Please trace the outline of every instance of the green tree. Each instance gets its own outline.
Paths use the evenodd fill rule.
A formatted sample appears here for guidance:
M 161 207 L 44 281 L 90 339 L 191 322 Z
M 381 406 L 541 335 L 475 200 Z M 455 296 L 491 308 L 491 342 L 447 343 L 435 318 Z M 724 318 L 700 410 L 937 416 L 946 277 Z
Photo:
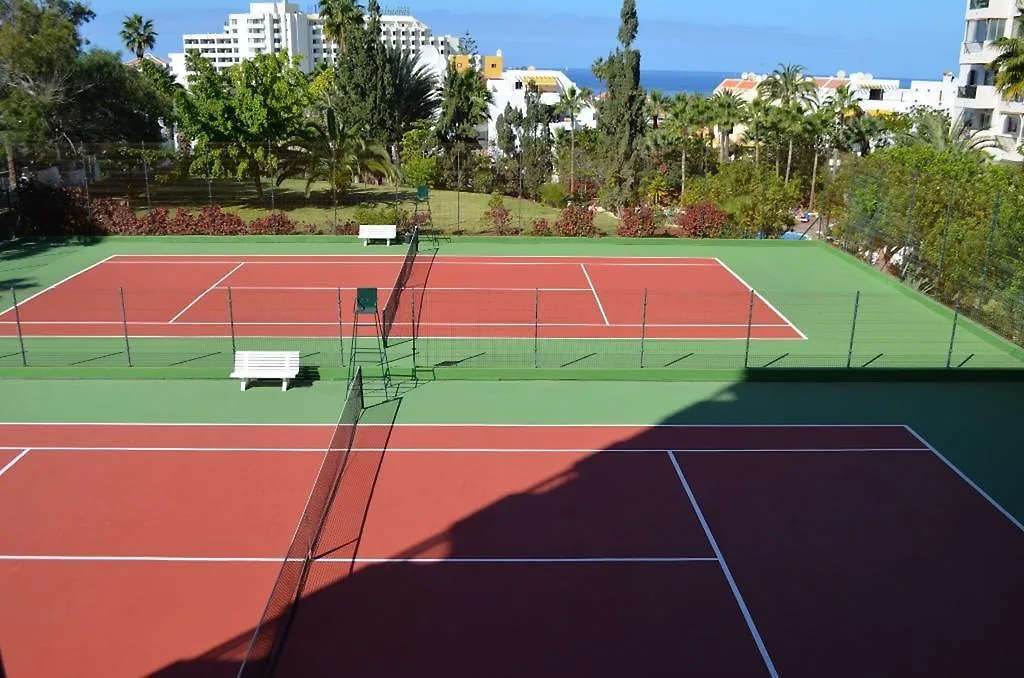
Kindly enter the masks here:
M 479 147 L 477 127 L 486 123 L 489 119 L 489 107 L 492 100 L 492 96 L 481 74 L 473 67 L 460 72 L 453 63 L 449 63 L 442 86 L 440 111 L 434 129 L 434 143 L 441 150 L 450 169 L 459 167 L 467 151 Z
M 344 43 L 346 47 L 335 62 L 335 70 L 340 97 L 340 102 L 336 111 L 339 117 L 339 125 L 345 129 L 358 130 L 372 140 L 387 143 L 398 138 L 395 107 L 396 84 L 392 77 L 386 48 L 381 40 L 380 11 L 378 0 L 370 0 L 368 4 L 365 26 L 346 28 Z
M 598 61 L 593 72 L 606 83 L 607 96 L 599 106 L 598 129 L 605 155 L 604 171 L 606 188 L 603 197 L 608 206 L 618 209 L 635 202 L 640 192 L 642 143 L 647 127 L 644 93 L 640 86 L 640 52 L 632 47 L 639 27 L 635 0 L 623 0 L 618 33 L 619 46 L 607 59 Z
M 577 117 L 587 105 L 589 105 L 593 97 L 592 93 L 589 88 L 578 89 L 573 85 L 560 94 L 559 100 L 556 106 L 556 110 L 569 118 L 570 126 L 570 173 L 569 192 L 572 192 L 575 179 L 575 163 L 576 149 L 575 145 L 576 137 Z
M 949 151 L 955 153 L 976 154 L 978 158 L 991 157 L 980 152 L 984 149 L 997 146 L 998 142 L 993 137 L 984 135 L 972 135 L 968 133 L 962 115 L 955 120 L 943 111 L 919 107 L 912 110 L 909 116 L 909 130 L 897 136 L 897 144 L 903 146 L 924 145 L 929 146 L 938 151 Z
M 432 136 L 431 122 L 427 120 L 421 120 L 413 125 L 403 136 L 401 143 L 400 154 L 402 169 L 405 181 L 414 186 L 425 185 L 431 187 L 437 186 L 441 179 L 439 158 L 432 152 L 431 140 Z
M 674 99 L 672 107 L 669 109 L 668 118 L 669 125 L 678 137 L 681 157 L 681 167 L 680 196 L 684 195 L 686 190 L 687 168 L 687 150 L 694 127 L 697 123 L 695 96 L 685 93 L 678 93 Z
M 154 48 L 158 34 L 154 29 L 152 20 L 143 18 L 141 14 L 134 14 L 124 18 L 120 35 L 123 44 L 129 52 L 134 53 L 137 58 L 142 59 L 146 51 Z
M 786 178 L 787 184 L 791 172 L 794 144 L 801 127 L 798 117 L 802 117 L 803 106 L 811 104 L 815 97 L 817 89 L 815 81 L 806 75 L 804 66 L 789 64 L 780 64 L 775 71 L 758 85 L 759 94 L 784 109 L 777 120 L 780 130 L 788 136 L 788 144 Z
M 540 97 L 540 93 L 535 84 L 529 83 L 525 95 L 525 109 L 521 140 L 521 184 L 524 194 L 532 198 L 537 198 L 543 185 L 551 180 L 553 169 L 553 140 L 550 129 L 550 123 L 553 112 L 553 107 L 543 104 Z
M 988 67 L 995 73 L 995 85 L 1005 99 L 1019 99 L 1024 98 L 1024 39 L 1015 31 L 1015 37 L 1002 37 L 993 42 L 993 48 L 998 51 L 998 55 Z M 1021 24 L 1021 19 L 1017 18 L 1018 28 Z
M 479 49 L 476 41 L 472 36 L 468 30 L 458 42 L 457 54 L 468 56 L 475 56 L 479 54 Z
M 671 99 L 660 90 L 654 89 L 648 93 L 646 102 L 647 114 L 651 122 L 652 129 L 657 130 L 660 124 L 666 116 L 671 104 Z
M 350 35 L 363 28 L 363 11 L 357 0 L 319 0 L 319 13 L 322 23 L 322 32 L 325 43 L 330 42 L 337 45 L 341 54 L 345 54 L 348 49 Z M 325 44 L 325 52 L 330 47 Z
M 223 73 L 216 72 L 210 62 L 192 51 L 186 58 L 190 89 L 178 95 L 177 105 L 182 133 L 192 141 L 192 169 L 207 168 L 214 175 L 233 175 L 237 178 L 251 180 L 261 201 L 263 196 L 262 176 L 278 164 L 277 149 L 282 142 L 294 136 L 303 125 L 309 94 L 309 79 L 298 67 L 298 57 L 291 61 L 285 54 L 261 54 L 231 67 Z
M 747 107 L 744 121 L 748 126 L 744 139 L 754 145 L 754 167 L 760 167 L 760 153 L 765 137 L 765 127 L 768 122 L 771 111 L 771 103 L 762 96 L 758 96 Z

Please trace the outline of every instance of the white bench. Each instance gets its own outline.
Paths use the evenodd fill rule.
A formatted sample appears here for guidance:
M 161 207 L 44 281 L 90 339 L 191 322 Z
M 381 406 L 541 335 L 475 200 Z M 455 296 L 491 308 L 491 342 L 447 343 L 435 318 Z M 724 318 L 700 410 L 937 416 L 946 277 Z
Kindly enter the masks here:
M 389 247 L 391 242 L 397 238 L 397 225 L 391 224 L 389 225 L 360 225 L 358 237 L 364 241 L 364 246 L 368 245 L 370 240 L 385 240 Z
M 300 364 L 300 353 L 296 351 L 236 351 L 234 361 L 234 369 L 229 378 L 241 379 L 241 390 L 246 391 L 249 381 L 257 379 L 282 379 L 282 391 L 286 391 L 290 380 L 295 379 L 298 375 Z

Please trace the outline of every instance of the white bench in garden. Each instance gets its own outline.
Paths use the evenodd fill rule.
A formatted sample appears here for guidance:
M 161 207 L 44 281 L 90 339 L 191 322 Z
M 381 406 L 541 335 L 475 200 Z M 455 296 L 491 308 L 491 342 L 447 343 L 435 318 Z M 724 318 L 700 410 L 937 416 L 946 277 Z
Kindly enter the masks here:
M 397 239 L 397 225 L 391 224 L 389 225 L 360 225 L 358 237 L 364 241 L 364 246 L 368 245 L 370 240 L 385 240 L 389 247 L 392 240 Z
M 234 369 L 229 378 L 241 379 L 241 390 L 246 391 L 249 381 L 257 379 L 282 379 L 282 391 L 286 391 L 290 380 L 295 379 L 298 375 L 300 364 L 300 353 L 296 351 L 236 351 L 234 362 Z

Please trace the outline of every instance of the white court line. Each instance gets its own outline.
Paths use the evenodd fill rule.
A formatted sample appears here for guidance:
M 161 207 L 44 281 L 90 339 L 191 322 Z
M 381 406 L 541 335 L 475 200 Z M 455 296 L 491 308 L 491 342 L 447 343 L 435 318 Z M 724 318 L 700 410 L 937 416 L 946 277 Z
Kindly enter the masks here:
M 909 426 L 905 426 L 906 431 L 915 437 L 929 451 L 953 471 L 958 476 L 1014 525 L 1024 533 L 1024 525 L 1007 510 L 940 452 L 925 439 Z
M 597 292 L 587 271 L 585 264 L 581 263 L 580 265 L 584 275 L 586 277 L 589 287 L 592 292 L 597 305 L 605 322 L 605 325 L 611 325 L 609 321 Z
M 682 486 L 686 493 L 721 567 L 749 629 L 759 650 L 770 675 L 774 678 L 778 678 L 778 673 L 768 653 L 767 649 L 742 596 L 722 552 L 698 503 L 673 452 L 669 451 L 667 454 Z
M 809 338 L 805 334 L 762 295 L 751 286 L 740 276 L 720 259 L 716 257 L 715 259 L 718 263 L 724 269 L 743 285 L 744 288 L 751 292 L 790 327 L 800 335 L 801 339 L 806 340 Z
M 615 428 L 652 430 L 661 428 L 670 429 L 739 429 L 756 428 L 779 429 L 858 429 L 862 428 L 907 430 L 907 426 L 900 424 L 781 424 L 768 423 L 762 424 L 693 424 L 607 423 L 555 424 L 450 422 L 444 423 L 428 422 L 422 423 L 407 422 L 394 424 L 360 424 L 361 427 L 418 428 L 448 427 L 471 428 Z M 250 423 L 234 422 L 148 422 L 48 421 L 44 422 L 34 421 L 21 422 L 11 421 L 0 421 L 0 426 L 131 426 L 154 427 L 250 427 L 336 427 L 336 423 L 297 423 L 291 422 L 279 423 L 257 422 Z
M 591 292 L 590 288 L 549 288 L 515 287 L 428 287 L 426 292 L 443 291 L 488 292 L 520 291 L 525 292 Z M 218 289 L 246 290 L 265 291 L 342 291 L 353 291 L 359 288 L 353 287 L 294 286 L 226 286 Z M 424 287 L 412 288 L 422 292 Z
M 367 558 L 363 557 L 351 558 L 322 557 L 313 559 L 318 563 L 388 564 L 392 563 L 421 564 L 584 564 L 598 563 L 617 564 L 642 563 L 646 564 L 669 563 L 718 562 L 714 557 L 606 557 L 494 558 L 472 558 L 466 557 L 444 558 Z M 74 561 L 97 562 L 185 562 L 216 563 L 269 563 L 302 562 L 303 559 L 270 557 L 186 557 L 164 556 L 71 556 L 49 555 L 0 555 L 0 560 L 17 561 Z
M 21 454 L 19 454 L 2 468 L 0 471 L 0 476 L 2 476 L 19 461 L 29 452 L 31 448 L 22 449 Z M 6 449 L 20 449 L 18 448 L 3 448 Z
M 609 450 L 602 448 L 454 448 L 445 446 L 437 448 L 388 448 L 383 451 L 379 448 L 352 448 L 350 452 L 362 453 L 435 454 L 500 454 L 505 453 L 528 454 L 599 454 L 603 455 L 644 454 L 665 454 L 665 448 L 617 448 Z M 244 448 L 236 446 L 225 448 L 105 446 L 39 446 L 34 445 L 31 449 L 36 452 L 190 452 L 213 453 L 312 453 L 325 454 L 327 446 L 319 448 Z M 888 454 L 910 452 L 929 452 L 923 448 L 705 448 L 677 449 L 672 452 L 689 455 L 712 454 L 859 454 Z M 0 447 L 0 450 L 21 450 L 22 446 Z
M 168 323 L 174 323 L 177 319 L 191 308 L 209 293 L 218 287 L 222 282 L 228 278 L 243 266 L 245 265 L 245 261 L 237 264 L 233 269 L 219 279 L 194 299 L 171 319 Z
M 112 255 L 108 257 L 80 270 L 37 292 L 24 299 L 19 301 L 17 305 L 20 310 L 26 303 L 43 294 L 52 290 L 57 287 L 90 270 L 97 267 L 102 264 L 111 260 L 116 255 Z M 13 310 L 13 305 L 0 312 L 0 317 Z

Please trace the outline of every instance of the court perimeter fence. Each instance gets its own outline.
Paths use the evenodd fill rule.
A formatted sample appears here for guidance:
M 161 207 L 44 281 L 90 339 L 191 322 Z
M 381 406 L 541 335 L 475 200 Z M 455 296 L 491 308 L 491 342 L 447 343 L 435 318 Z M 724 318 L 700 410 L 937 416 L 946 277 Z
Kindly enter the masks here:
M 590 291 L 547 289 L 473 290 L 406 287 L 394 312 L 387 355 L 393 369 L 486 368 L 490 369 L 581 368 L 612 369 L 730 370 L 756 368 L 914 368 L 985 369 L 1024 368 L 1024 352 L 988 331 L 954 307 L 952 312 L 907 290 L 903 295 L 883 285 L 881 289 L 843 294 L 763 290 L 731 293 L 643 291 L 600 291 L 601 309 Z M 226 288 L 211 291 L 172 324 L 167 308 L 183 308 L 194 298 L 194 290 L 134 291 L 128 288 L 94 289 L 81 293 L 62 290 L 61 309 L 81 309 L 87 321 L 46 312 L 45 297 L 20 305 L 15 289 L 0 298 L 9 311 L 0 323 L 0 367 L 101 368 L 166 368 L 186 376 L 189 368 L 227 375 L 236 350 L 299 350 L 304 370 L 314 373 L 331 367 L 346 375 L 351 351 L 354 289 L 292 289 Z M 378 341 L 363 331 L 358 339 L 371 349 Z M 1023 312 L 1017 316 L 1018 331 L 1024 331 Z

